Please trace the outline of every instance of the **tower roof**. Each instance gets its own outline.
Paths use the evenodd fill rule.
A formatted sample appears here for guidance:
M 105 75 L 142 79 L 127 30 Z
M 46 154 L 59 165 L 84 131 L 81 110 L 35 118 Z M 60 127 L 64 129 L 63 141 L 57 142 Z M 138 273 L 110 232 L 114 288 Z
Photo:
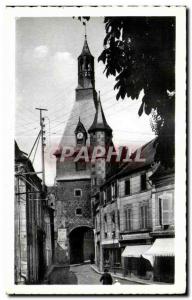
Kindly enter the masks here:
M 87 36 L 85 34 L 85 38 L 83 47 L 82 51 L 80 55 L 81 56 L 87 55 L 92 56 L 92 55 L 89 48 L 87 40 Z
M 100 94 L 99 97 L 97 104 L 97 109 L 96 111 L 94 120 L 91 126 L 88 131 L 89 132 L 95 131 L 102 130 L 110 132 L 112 132 L 112 130 L 110 126 L 108 124 L 105 117 L 102 107 L 100 99 Z
M 81 132 L 86 132 L 86 130 L 83 124 L 80 119 L 80 115 L 79 117 L 79 120 L 76 128 L 74 132 L 77 133 L 78 133 L 79 130 L 83 131 Z

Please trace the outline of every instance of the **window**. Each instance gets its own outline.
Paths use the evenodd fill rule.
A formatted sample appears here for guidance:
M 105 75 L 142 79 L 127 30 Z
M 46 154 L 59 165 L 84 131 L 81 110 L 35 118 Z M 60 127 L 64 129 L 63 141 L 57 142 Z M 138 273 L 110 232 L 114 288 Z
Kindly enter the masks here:
M 148 207 L 147 205 L 144 205 L 140 206 L 140 225 L 141 229 L 146 229 L 148 226 Z
M 106 202 L 110 202 L 111 200 L 111 188 L 112 187 L 108 186 L 106 192 Z
M 104 235 L 106 239 L 107 237 L 107 215 L 104 215 Z
M 132 210 L 129 206 L 129 208 L 126 208 L 125 213 L 125 228 L 127 231 L 131 231 L 132 229 Z
M 95 221 L 95 228 L 97 232 L 97 225 L 98 227 L 97 218 L 96 216 Z
M 103 191 L 103 204 L 106 205 L 106 191 Z
M 112 229 L 111 227 L 113 233 L 114 231 L 115 233 L 115 226 L 116 228 L 115 219 L 115 215 L 114 211 L 111 215 L 111 225 Z
M 74 196 L 79 197 L 83 196 L 82 195 L 82 190 L 80 189 L 75 189 L 74 192 Z
M 76 162 L 76 171 L 81 171 L 86 170 L 86 162 L 84 161 L 80 161 L 80 160 Z
M 159 199 L 159 213 L 160 225 L 164 225 L 163 226 L 167 225 L 171 225 L 173 222 L 173 210 L 172 199 L 172 195 L 170 194 L 163 194 Z
M 82 215 L 82 209 L 81 208 L 77 208 L 76 211 L 76 215 Z
M 118 228 L 120 231 L 120 213 L 118 209 L 117 214 L 117 220 Z
M 92 185 L 95 186 L 97 185 L 97 178 L 92 178 Z
M 125 181 L 125 195 L 130 195 L 130 179 L 129 179 Z
M 144 189 L 145 191 L 147 187 L 146 184 L 146 174 L 142 174 L 141 177 L 141 188 L 142 192 Z
M 112 183 L 111 187 L 112 199 L 113 201 L 116 197 L 117 199 L 117 183 L 115 182 L 116 183 Z
M 112 200 L 115 198 L 114 183 L 112 183 L 111 188 Z

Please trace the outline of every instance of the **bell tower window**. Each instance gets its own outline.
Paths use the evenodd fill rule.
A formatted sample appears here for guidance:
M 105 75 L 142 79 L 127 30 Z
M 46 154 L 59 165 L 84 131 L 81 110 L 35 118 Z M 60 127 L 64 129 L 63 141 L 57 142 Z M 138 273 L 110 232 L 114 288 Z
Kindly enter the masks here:
M 94 80 L 94 58 L 91 53 L 88 45 L 86 35 L 82 51 L 79 57 L 78 58 L 78 87 L 81 88 L 94 88 L 95 83 Z

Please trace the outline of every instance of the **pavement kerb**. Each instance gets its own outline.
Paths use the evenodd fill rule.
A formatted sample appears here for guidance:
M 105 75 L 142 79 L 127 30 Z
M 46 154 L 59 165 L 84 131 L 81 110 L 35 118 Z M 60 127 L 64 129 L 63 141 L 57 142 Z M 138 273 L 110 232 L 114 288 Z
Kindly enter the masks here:
M 117 278 L 131 282 L 137 283 L 140 284 L 144 284 L 149 285 L 152 283 L 150 282 L 146 282 L 146 281 L 134 278 L 134 279 L 121 276 L 111 273 L 111 275 L 115 278 Z M 96 266 L 90 265 L 93 270 L 97 273 L 99 274 L 103 274 L 103 272 L 101 272 L 95 267 Z

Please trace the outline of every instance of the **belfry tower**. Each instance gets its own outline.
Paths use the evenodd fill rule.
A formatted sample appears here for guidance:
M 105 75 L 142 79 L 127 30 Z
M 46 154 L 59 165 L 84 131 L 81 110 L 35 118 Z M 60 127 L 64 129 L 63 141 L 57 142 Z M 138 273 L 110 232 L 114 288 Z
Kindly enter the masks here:
M 93 140 L 90 136 L 94 134 L 99 121 L 101 114 L 105 125 L 106 122 L 100 101 L 98 103 L 97 94 L 95 89 L 94 58 L 90 52 L 86 35 L 85 37 L 83 48 L 81 53 L 78 58 L 78 85 L 75 92 L 75 99 L 73 107 L 58 148 L 54 155 L 57 157 L 56 166 L 56 182 L 57 188 L 56 211 L 55 221 L 56 237 L 56 244 L 58 244 L 64 249 L 71 264 L 78 263 L 89 260 L 90 255 L 94 255 L 94 245 L 93 222 L 91 208 L 91 181 L 92 173 L 91 162 L 85 162 L 84 160 L 74 161 L 74 156 L 63 159 L 63 148 L 68 147 L 75 149 L 74 154 L 78 152 L 84 146 L 90 148 L 91 144 L 94 145 Z M 110 126 L 107 131 L 111 132 Z

